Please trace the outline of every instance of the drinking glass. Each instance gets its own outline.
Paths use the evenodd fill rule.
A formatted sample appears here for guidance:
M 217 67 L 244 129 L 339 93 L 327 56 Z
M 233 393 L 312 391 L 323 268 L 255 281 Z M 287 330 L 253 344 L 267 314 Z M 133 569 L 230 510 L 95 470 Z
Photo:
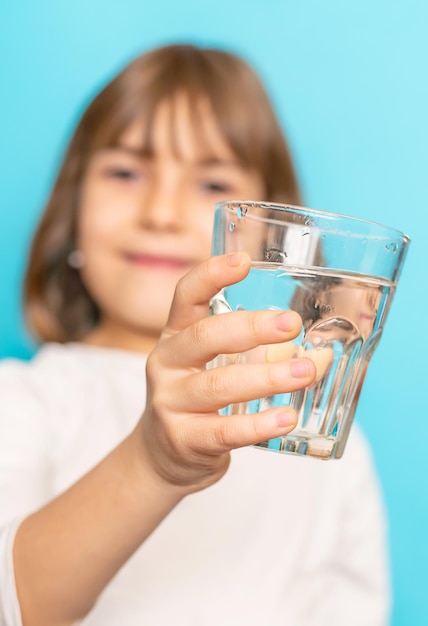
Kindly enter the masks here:
M 354 217 L 288 205 L 247 201 L 225 201 L 216 204 L 212 254 L 216 255 L 244 251 L 250 254 L 252 261 L 250 272 L 244 280 L 221 290 L 211 301 L 210 313 L 215 314 L 244 310 L 296 310 L 303 319 L 302 333 L 293 341 L 259 347 L 242 353 L 219 355 L 210 363 L 210 367 L 228 366 L 228 364 L 271 362 L 302 356 L 312 357 L 317 369 L 316 379 L 308 388 L 292 393 L 282 393 L 224 407 L 220 414 L 255 413 L 276 406 L 292 406 L 298 413 L 298 424 L 291 434 L 255 444 L 259 447 L 279 452 L 324 459 L 339 459 L 343 454 L 368 364 L 378 344 L 396 288 L 410 240 L 408 236 L 392 228 Z

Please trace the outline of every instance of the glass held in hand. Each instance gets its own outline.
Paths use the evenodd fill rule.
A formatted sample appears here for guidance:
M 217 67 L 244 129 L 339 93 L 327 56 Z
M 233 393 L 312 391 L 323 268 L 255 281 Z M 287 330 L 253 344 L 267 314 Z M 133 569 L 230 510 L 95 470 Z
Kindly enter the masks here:
M 302 333 L 292 342 L 262 346 L 239 354 L 220 355 L 210 363 L 209 367 L 223 366 L 229 363 L 244 363 L 271 362 L 306 356 L 315 362 L 317 373 L 315 381 L 302 391 L 283 393 L 223 407 L 221 414 L 254 413 L 276 406 L 291 406 L 298 412 L 298 425 L 289 435 L 258 443 L 257 447 L 290 454 L 337 460 L 343 454 L 369 361 L 378 344 L 397 284 L 410 240 L 406 235 L 394 229 L 362 219 L 294 206 L 246 201 L 225 201 L 216 205 L 212 255 L 245 251 L 251 255 L 252 265 L 248 276 L 239 283 L 225 288 L 211 301 L 211 314 L 248 310 L 296 310 L 303 319 Z

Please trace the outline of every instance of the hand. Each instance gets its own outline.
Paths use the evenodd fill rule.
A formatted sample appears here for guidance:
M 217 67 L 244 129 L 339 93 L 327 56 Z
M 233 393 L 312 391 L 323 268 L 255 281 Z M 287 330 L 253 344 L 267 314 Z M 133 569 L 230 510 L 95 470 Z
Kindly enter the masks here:
M 242 352 L 259 346 L 290 341 L 300 333 L 301 320 L 297 313 L 269 311 L 227 313 L 208 317 L 209 300 L 223 287 L 240 281 L 249 273 L 251 258 L 243 254 L 214 257 L 194 268 L 178 282 L 166 329 L 147 361 L 147 406 L 137 430 L 156 475 L 166 484 L 175 486 L 184 494 L 202 489 L 217 481 L 226 472 L 229 462 L 229 452 L 234 448 L 245 446 L 289 433 L 295 427 L 297 416 L 290 407 L 275 408 L 253 415 L 220 416 L 217 410 L 225 406 L 279 393 L 292 392 L 307 386 L 316 378 L 316 368 L 311 359 L 303 358 L 255 364 L 234 364 L 207 370 L 205 365 L 219 354 Z

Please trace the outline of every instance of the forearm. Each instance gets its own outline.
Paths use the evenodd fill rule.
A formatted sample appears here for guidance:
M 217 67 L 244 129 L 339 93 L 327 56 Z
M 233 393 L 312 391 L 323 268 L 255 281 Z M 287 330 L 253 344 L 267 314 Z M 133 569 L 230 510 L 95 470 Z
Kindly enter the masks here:
M 152 471 L 141 453 L 137 437 L 131 435 L 97 466 L 66 492 L 26 519 L 18 529 L 14 547 L 14 560 L 17 589 L 24 626 L 65 626 L 83 618 L 87 614 L 106 585 L 120 568 L 178 502 L 181 497 L 178 491 L 163 484 Z

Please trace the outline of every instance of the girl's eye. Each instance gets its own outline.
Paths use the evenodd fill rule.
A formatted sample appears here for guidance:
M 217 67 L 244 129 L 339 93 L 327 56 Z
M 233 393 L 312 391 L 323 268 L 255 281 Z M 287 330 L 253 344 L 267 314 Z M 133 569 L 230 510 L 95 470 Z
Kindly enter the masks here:
M 135 170 L 130 168 L 121 167 L 109 168 L 106 173 L 108 177 L 123 180 L 135 180 L 139 177 L 139 173 Z
M 218 181 L 206 181 L 201 184 L 202 189 L 209 193 L 227 193 L 231 190 L 231 186 L 229 184 Z

